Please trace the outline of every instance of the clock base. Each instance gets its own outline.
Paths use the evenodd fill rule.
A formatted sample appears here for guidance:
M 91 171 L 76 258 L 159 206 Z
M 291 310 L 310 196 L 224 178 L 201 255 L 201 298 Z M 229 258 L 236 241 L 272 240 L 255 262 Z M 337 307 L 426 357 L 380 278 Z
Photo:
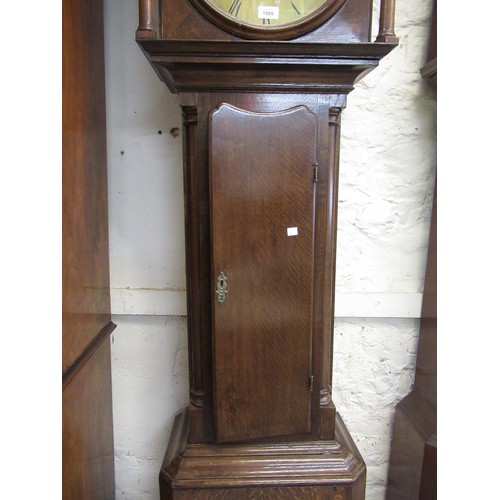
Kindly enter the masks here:
M 306 499 L 361 500 L 365 498 L 366 467 L 338 413 L 335 440 L 269 443 L 211 444 L 188 444 L 188 418 L 186 409 L 176 417 L 171 437 L 160 474 L 160 487 L 161 499 L 193 499 L 222 498 L 226 500 L 255 499 Z

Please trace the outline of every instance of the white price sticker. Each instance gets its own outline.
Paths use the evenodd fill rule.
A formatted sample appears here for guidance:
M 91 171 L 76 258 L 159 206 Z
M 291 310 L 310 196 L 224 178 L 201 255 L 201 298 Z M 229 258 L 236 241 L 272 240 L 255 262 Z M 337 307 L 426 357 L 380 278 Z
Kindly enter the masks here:
M 275 6 L 264 6 L 260 5 L 262 6 L 258 6 L 258 18 L 261 19 L 275 19 L 275 20 L 279 19 L 279 7 Z
M 288 227 L 287 230 L 287 236 L 297 236 L 298 234 L 298 228 L 296 227 Z

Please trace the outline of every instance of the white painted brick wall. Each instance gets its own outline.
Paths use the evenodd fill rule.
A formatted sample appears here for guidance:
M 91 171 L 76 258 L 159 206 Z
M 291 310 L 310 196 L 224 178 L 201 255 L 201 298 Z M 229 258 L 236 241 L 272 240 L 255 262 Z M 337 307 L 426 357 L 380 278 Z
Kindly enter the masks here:
M 431 1 L 397 0 L 396 31 L 402 43 L 348 96 L 348 105 L 342 117 L 342 133 L 337 266 L 337 316 L 335 320 L 333 398 L 368 465 L 367 500 L 384 499 L 394 405 L 412 388 L 418 333 L 419 296 L 422 292 L 435 167 L 435 103 L 418 74 L 425 61 Z M 187 344 L 185 313 L 185 280 L 181 138 L 170 135 L 169 130 L 182 124 L 176 97 L 161 83 L 134 41 L 137 18 L 137 1 L 107 0 L 105 6 L 111 283 L 113 319 L 117 326 L 112 338 L 113 396 L 116 476 L 116 498 L 131 500 L 158 500 L 158 474 L 175 413 L 188 402 Z
M 116 499 L 144 500 L 158 498 L 158 478 L 161 462 L 166 449 L 175 413 L 186 406 L 189 400 L 187 335 L 185 318 L 158 316 L 114 316 L 117 327 L 112 337 L 113 402 L 114 424 L 116 491 Z
M 336 318 L 334 330 L 333 396 L 337 409 L 342 416 L 367 465 L 367 500 L 384 500 L 394 408 L 398 401 L 408 393 L 413 383 L 419 324 L 419 319 L 351 318 L 347 319 Z

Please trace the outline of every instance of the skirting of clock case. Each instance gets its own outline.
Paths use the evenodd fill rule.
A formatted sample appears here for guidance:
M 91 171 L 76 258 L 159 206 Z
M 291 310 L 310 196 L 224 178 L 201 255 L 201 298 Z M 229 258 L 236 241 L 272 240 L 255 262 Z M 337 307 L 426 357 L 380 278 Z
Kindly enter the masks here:
M 204 499 L 208 498 L 234 500 L 257 498 L 267 500 L 282 499 L 313 498 L 317 500 L 362 500 L 365 495 L 366 467 L 342 420 L 338 415 L 336 440 L 297 442 L 241 444 L 188 444 L 189 427 L 187 409 L 176 416 L 170 441 L 160 475 L 160 496 L 165 499 Z

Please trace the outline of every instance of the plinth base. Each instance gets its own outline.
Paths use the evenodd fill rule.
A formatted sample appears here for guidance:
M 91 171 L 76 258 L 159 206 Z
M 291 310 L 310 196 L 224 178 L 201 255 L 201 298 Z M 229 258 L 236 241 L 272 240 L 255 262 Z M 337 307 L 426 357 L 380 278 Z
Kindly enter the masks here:
M 338 414 L 336 440 L 273 443 L 229 444 L 187 444 L 188 432 L 187 411 L 177 416 L 169 445 L 160 474 L 160 485 L 161 499 L 219 499 L 232 500 L 255 499 L 272 499 L 361 500 L 365 498 L 366 467 Z

